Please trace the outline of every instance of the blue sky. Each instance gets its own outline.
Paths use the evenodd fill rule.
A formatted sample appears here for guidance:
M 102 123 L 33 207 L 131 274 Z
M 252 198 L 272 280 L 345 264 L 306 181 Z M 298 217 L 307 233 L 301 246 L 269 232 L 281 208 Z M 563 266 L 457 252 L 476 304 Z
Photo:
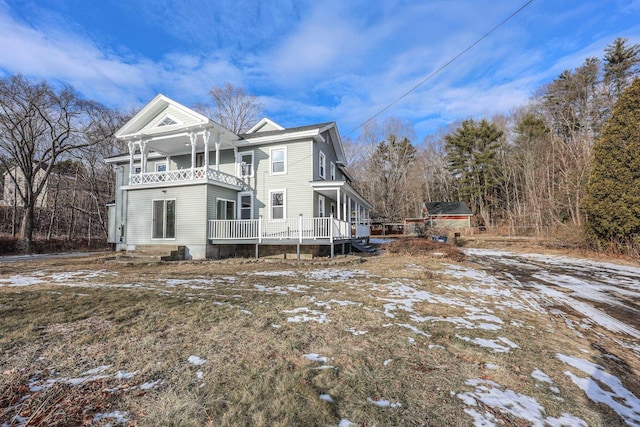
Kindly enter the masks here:
M 86 97 L 123 109 L 139 108 L 160 92 L 186 105 L 208 100 L 207 91 L 211 86 L 228 81 L 261 98 L 267 116 L 286 127 L 336 120 L 343 137 L 357 138 L 360 130 L 352 130 L 411 88 L 524 4 L 526 0 L 347 0 L 37 0 L 0 0 L 0 76 L 21 73 L 27 76 L 71 84 Z M 453 64 L 380 116 L 392 115 L 411 122 L 416 129 L 417 141 L 459 119 L 488 117 L 507 112 L 525 103 L 536 90 L 564 70 L 577 67 L 589 56 L 603 57 L 603 48 L 619 36 L 640 44 L 640 0 L 534 0 L 527 8 Z

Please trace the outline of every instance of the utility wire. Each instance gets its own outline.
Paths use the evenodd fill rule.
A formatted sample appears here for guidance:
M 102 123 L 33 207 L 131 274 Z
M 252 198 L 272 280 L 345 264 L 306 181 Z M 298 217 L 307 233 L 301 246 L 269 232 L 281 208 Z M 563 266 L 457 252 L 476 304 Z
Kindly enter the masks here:
M 494 32 L 514 17 L 532 3 L 535 0 L 529 0 L 510 15 L 473 43 L 460 52 L 455 56 L 425 78 L 402 95 L 372 116 L 347 133 L 352 133 L 380 115 L 381 114 L 389 109 L 429 80 L 438 74 L 478 44 L 488 37 Z

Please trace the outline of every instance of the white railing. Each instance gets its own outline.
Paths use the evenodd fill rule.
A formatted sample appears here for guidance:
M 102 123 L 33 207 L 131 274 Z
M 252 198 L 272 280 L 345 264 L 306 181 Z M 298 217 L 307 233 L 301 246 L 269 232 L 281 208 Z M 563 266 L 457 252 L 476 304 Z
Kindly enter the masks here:
M 296 241 L 300 243 L 304 240 L 327 239 L 331 241 L 350 238 L 350 226 L 348 222 L 329 217 L 311 218 L 300 217 L 274 220 L 263 219 L 237 220 L 208 220 L 208 240 L 257 240 L 259 244 L 264 240 Z
M 203 167 L 174 170 L 158 172 L 149 172 L 130 175 L 130 185 L 160 184 L 165 183 L 181 182 L 205 179 L 241 187 L 245 189 L 246 185 L 242 180 L 232 175 L 210 168 L 208 170 Z

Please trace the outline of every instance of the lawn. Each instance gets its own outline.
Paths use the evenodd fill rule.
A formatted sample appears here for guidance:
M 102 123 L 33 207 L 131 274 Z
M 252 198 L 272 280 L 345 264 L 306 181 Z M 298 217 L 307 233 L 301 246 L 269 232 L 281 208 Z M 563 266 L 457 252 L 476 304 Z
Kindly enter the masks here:
M 397 251 L 366 259 L 353 256 L 314 261 L 248 260 L 142 264 L 110 263 L 98 257 L 0 264 L 0 426 L 47 425 L 376 426 L 548 425 L 553 426 L 595 426 L 640 425 L 637 350 L 606 329 L 575 330 L 579 317 L 559 316 L 552 306 L 529 297 L 464 260 L 450 245 L 411 255 Z M 600 395 L 587 392 L 580 384 L 602 384 Z M 598 351 L 605 337 L 623 344 Z

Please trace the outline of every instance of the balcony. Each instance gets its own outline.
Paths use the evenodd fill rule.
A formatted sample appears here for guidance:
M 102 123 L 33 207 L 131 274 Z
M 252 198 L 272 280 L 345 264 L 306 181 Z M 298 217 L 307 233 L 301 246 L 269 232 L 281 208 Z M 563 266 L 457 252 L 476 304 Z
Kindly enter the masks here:
M 195 181 L 219 184 L 233 188 L 247 190 L 247 184 L 235 176 L 210 168 L 198 167 L 200 168 L 194 168 L 155 172 L 138 173 L 130 175 L 129 186 L 154 186 L 170 184 L 191 183 Z
M 297 218 L 277 219 L 273 220 L 265 219 L 231 220 L 208 220 L 208 240 L 220 243 L 230 243 L 234 241 L 238 243 L 305 244 L 324 243 L 332 243 L 336 241 L 352 239 L 352 228 L 349 222 L 331 217 L 323 217 L 305 218 L 301 216 Z M 365 234 L 364 227 L 361 227 L 358 231 Z M 365 233 L 368 237 L 368 226 Z

